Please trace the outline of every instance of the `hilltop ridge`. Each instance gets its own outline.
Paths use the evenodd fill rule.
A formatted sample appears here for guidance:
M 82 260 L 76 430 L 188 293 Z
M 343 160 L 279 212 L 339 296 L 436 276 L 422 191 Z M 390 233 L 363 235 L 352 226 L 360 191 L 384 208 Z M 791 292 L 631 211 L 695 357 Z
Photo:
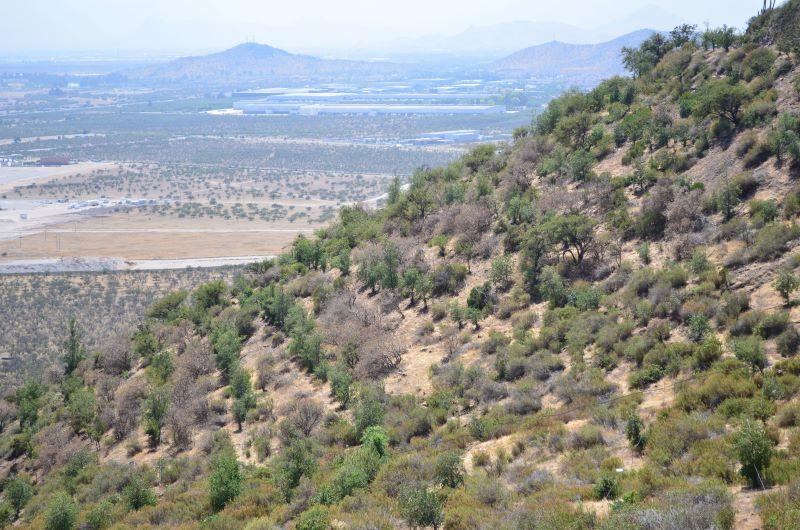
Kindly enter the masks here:
M 620 57 L 621 50 L 625 47 L 637 47 L 654 33 L 654 30 L 642 29 L 599 44 L 570 44 L 557 41 L 553 41 L 521 50 L 490 64 L 487 69 L 498 74 L 517 76 L 575 76 L 579 74 L 588 79 L 599 79 L 610 76 L 624 74 L 625 70 Z

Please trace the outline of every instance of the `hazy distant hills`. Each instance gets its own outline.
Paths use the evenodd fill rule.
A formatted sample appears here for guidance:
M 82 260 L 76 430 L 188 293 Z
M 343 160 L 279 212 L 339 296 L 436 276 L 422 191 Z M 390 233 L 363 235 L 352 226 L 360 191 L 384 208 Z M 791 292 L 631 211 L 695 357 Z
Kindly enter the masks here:
M 187 83 L 211 85 L 239 86 L 287 81 L 335 81 L 385 79 L 420 71 L 420 65 L 350 60 L 329 59 L 301 54 L 295 54 L 265 44 L 245 43 L 224 51 L 207 55 L 187 57 L 123 72 L 130 80 L 154 83 Z M 590 84 L 595 80 L 624 73 L 620 53 L 623 46 L 637 46 L 654 32 L 649 29 L 633 32 L 609 41 L 596 44 L 572 44 L 554 41 L 526 48 L 484 66 L 475 63 L 471 70 L 507 77 L 543 77 L 566 79 L 577 84 Z M 516 38 L 509 33 L 509 40 Z
M 162 82 L 185 82 L 230 85 L 282 80 L 335 79 L 383 77 L 401 73 L 408 68 L 402 65 L 376 62 L 324 59 L 308 55 L 295 54 L 263 44 L 245 43 L 224 51 L 208 55 L 182 58 L 163 63 L 128 71 L 124 73 L 129 79 Z
M 657 5 L 649 5 L 633 12 L 623 18 L 604 21 L 595 27 L 580 27 L 555 21 L 513 21 L 489 25 L 474 25 L 454 35 L 431 35 L 413 38 L 398 39 L 383 43 L 376 43 L 364 49 L 364 53 L 382 51 L 391 57 L 397 52 L 416 53 L 427 52 L 437 54 L 464 54 L 500 57 L 529 47 L 556 41 L 567 43 L 601 43 L 644 28 L 650 28 L 660 31 L 667 31 L 684 22 L 682 18 Z
M 472 26 L 455 35 L 432 35 L 409 39 L 397 40 L 377 46 L 394 50 L 401 50 L 405 52 L 461 53 L 495 54 L 505 53 L 552 40 L 579 42 L 586 42 L 587 30 L 564 23 L 543 21 L 515 21 L 485 26 Z
M 636 47 L 653 34 L 655 30 L 645 29 L 630 33 L 609 41 L 597 44 L 572 44 L 554 41 L 521 50 L 488 65 L 487 70 L 498 75 L 514 77 L 577 77 L 589 79 L 597 79 L 625 73 L 620 56 L 622 48 L 626 46 Z

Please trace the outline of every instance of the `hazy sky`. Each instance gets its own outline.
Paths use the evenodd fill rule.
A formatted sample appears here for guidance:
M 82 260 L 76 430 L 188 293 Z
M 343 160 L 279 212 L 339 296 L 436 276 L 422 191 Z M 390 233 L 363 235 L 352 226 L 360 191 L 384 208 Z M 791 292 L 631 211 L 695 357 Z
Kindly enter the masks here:
M 0 52 L 22 54 L 35 51 L 58 52 L 77 50 L 150 49 L 195 50 L 212 49 L 225 44 L 235 44 L 249 38 L 299 49 L 352 46 L 431 34 L 454 34 L 472 25 L 483 25 L 514 21 L 556 21 L 589 28 L 634 14 L 645 17 L 659 11 L 654 6 L 688 21 L 700 24 L 707 21 L 715 25 L 724 23 L 741 27 L 760 8 L 760 0 L 674 0 L 658 2 L 651 0 L 390 0 L 114 0 L 3 0 L 0 21 Z

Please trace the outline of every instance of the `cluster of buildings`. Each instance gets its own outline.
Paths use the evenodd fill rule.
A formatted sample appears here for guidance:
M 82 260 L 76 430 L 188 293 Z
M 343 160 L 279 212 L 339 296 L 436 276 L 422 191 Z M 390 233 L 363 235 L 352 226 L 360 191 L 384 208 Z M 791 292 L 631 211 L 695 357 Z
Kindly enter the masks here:
M 328 87 L 317 89 L 300 89 L 272 88 L 233 92 L 232 96 L 235 100 L 234 109 L 245 114 L 320 115 L 333 114 L 360 115 L 417 115 L 492 114 L 506 112 L 505 106 L 491 103 L 495 94 L 482 91 L 465 90 L 458 87 L 419 88 L 410 86 L 404 87 L 391 86 L 356 89 L 349 87 Z

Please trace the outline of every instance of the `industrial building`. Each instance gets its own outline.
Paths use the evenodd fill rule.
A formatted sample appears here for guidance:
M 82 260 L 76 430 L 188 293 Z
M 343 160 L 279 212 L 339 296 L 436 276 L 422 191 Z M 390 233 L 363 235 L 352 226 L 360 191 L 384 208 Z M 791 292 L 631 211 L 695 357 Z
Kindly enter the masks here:
M 438 105 L 410 104 L 368 104 L 364 103 L 340 104 L 333 103 L 327 104 L 279 103 L 268 101 L 246 101 L 234 103 L 234 108 L 246 114 L 275 114 L 322 115 L 340 114 L 351 115 L 446 115 L 461 114 L 465 115 L 488 114 L 500 114 L 505 112 L 505 107 L 498 105 L 450 105 L 446 104 Z

